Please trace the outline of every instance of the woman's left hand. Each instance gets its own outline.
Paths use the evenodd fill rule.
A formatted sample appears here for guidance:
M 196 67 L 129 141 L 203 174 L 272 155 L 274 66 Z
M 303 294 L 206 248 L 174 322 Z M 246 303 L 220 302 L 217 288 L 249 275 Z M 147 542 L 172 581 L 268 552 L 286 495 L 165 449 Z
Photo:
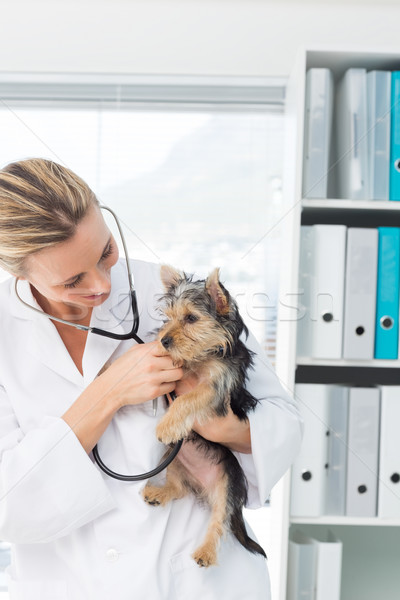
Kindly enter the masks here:
M 250 426 L 248 420 L 244 421 L 239 420 L 229 406 L 227 415 L 222 417 L 215 417 L 202 424 L 195 421 L 193 428 L 194 431 L 206 439 L 213 442 L 220 443 L 235 451 L 247 454 L 251 454 L 251 445 Z M 196 375 L 192 374 L 186 375 L 176 383 L 175 392 L 178 397 L 194 389 L 198 384 L 198 379 Z

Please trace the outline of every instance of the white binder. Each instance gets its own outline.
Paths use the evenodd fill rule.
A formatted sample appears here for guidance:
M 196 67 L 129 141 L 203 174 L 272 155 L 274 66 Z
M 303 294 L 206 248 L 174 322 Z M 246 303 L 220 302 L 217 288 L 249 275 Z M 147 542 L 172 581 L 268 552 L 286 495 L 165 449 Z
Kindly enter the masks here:
M 310 319 L 311 293 L 311 286 L 313 263 L 313 230 L 312 226 L 301 226 L 300 241 L 300 255 L 299 278 L 299 296 L 298 305 L 299 311 L 297 325 L 297 356 L 311 356 L 311 350 L 312 328 L 313 324 Z
M 343 357 L 347 359 L 374 359 L 374 353 L 376 304 L 377 281 L 378 239 L 378 232 L 376 228 L 348 228 L 347 235 L 346 270 L 345 283 L 344 322 Z
M 327 192 L 333 110 L 333 76 L 330 69 L 322 68 L 312 68 L 307 71 L 306 80 L 305 118 L 304 139 L 303 186 L 303 198 L 327 198 Z
M 370 198 L 374 200 L 389 200 L 389 181 L 391 118 L 391 71 L 372 71 L 367 73 L 367 90 L 368 98 L 367 105 L 368 119 L 367 123 L 368 129 L 369 177 L 369 186 Z
M 336 359 L 342 357 L 343 319 L 345 264 L 346 238 L 346 227 L 342 225 L 314 225 L 302 230 L 302 246 L 300 256 L 300 273 L 299 284 L 300 302 L 303 307 L 303 315 L 299 314 L 298 352 L 299 356 L 309 356 L 316 358 Z
M 381 386 L 381 427 L 380 450 L 380 459 L 378 493 L 378 516 L 382 518 L 400 518 L 400 439 L 399 434 L 400 412 L 400 386 Z
M 330 530 L 318 537 L 309 537 L 302 531 L 297 529 L 290 532 L 288 559 L 287 592 L 287 600 L 340 600 L 342 561 L 342 542 L 335 538 Z
M 345 509 L 347 468 L 347 440 L 348 418 L 348 408 L 349 388 L 345 386 L 331 385 L 330 387 L 328 421 L 329 426 L 328 449 L 328 463 L 326 487 L 325 514 L 330 515 L 345 515 Z
M 290 534 L 288 553 L 287 592 L 287 600 L 315 600 L 316 570 L 316 556 L 317 548 L 312 539 L 306 536 L 300 531 L 296 530 Z
M 325 535 L 312 540 L 316 548 L 316 589 L 315 600 L 340 600 L 342 564 L 342 542 L 336 538 L 330 530 L 327 530 Z
M 338 160 L 338 172 L 339 198 L 358 199 L 369 199 L 368 150 L 367 125 L 367 76 L 366 69 L 358 68 L 352 68 L 347 70 L 344 76 L 338 83 L 336 102 L 337 109 L 336 116 L 336 125 Z
M 291 516 L 314 517 L 324 514 L 325 506 L 325 496 L 327 472 L 326 466 L 328 458 L 328 418 L 330 386 L 323 384 L 296 384 L 295 389 L 295 395 L 297 399 L 301 414 L 304 420 L 304 431 L 302 444 L 300 452 L 292 466 L 291 487 Z
M 363 388 L 350 388 L 349 405 L 348 446 L 346 509 L 346 515 L 360 517 L 374 517 L 377 513 L 378 452 L 379 448 L 380 388 Z

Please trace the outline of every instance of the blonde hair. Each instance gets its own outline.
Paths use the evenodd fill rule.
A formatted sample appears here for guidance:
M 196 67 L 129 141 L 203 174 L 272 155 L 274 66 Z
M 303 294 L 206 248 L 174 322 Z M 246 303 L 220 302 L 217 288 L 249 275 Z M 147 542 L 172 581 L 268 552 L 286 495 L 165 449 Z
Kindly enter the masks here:
M 70 239 L 74 235 L 76 227 L 91 207 L 99 204 L 95 195 L 84 181 L 68 169 L 49 160 L 35 158 L 12 163 L 0 170 L 0 266 L 17 276 L 25 275 L 24 263 L 27 257 L 45 248 Z

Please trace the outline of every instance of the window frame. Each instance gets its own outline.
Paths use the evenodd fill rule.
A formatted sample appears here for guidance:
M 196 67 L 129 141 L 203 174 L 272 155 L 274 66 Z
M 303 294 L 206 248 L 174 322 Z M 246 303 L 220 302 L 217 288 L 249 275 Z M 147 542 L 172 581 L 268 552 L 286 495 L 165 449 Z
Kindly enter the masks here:
M 93 108 L 98 107 L 122 110 L 126 107 L 132 110 L 132 105 L 138 108 L 173 109 L 175 105 L 180 110 L 197 110 L 206 106 L 211 109 L 236 110 L 263 110 L 283 112 L 286 88 L 286 78 L 268 77 L 184 76 L 115 74 L 75 73 L 46 73 L 0 72 L 0 104 L 6 107 L 25 107 L 34 105 L 41 108 L 51 107 L 55 104 L 60 108 Z

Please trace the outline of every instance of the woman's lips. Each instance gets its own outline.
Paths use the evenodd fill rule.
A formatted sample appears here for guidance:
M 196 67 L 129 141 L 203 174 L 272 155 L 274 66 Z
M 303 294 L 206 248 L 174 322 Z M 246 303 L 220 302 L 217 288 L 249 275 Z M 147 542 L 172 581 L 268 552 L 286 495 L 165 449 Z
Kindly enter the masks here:
M 106 292 L 102 292 L 100 293 L 89 295 L 83 295 L 82 297 L 87 300 L 94 301 L 92 300 L 103 299 L 110 294 Z

